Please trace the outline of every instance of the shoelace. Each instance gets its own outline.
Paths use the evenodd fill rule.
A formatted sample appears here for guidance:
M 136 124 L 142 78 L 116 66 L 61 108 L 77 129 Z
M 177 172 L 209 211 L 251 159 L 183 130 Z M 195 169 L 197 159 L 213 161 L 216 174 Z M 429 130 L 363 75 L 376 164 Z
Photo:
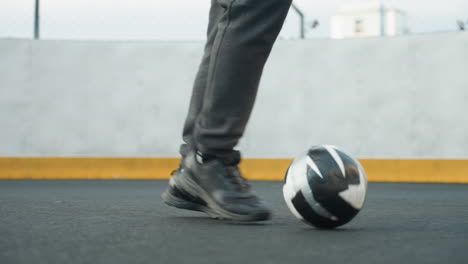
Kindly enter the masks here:
M 250 186 L 248 183 L 247 179 L 242 176 L 237 166 L 227 166 L 226 168 L 228 173 L 227 174 L 227 175 L 231 181 L 231 183 L 235 186 L 237 190 L 244 193 L 249 191 Z

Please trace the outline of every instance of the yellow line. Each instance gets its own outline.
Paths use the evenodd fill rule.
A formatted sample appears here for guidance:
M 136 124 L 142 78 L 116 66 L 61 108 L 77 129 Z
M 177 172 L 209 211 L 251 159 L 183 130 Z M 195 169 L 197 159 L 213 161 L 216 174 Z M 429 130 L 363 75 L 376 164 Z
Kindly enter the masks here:
M 7 179 L 166 179 L 174 168 L 176 168 L 179 162 L 177 158 L 121 158 L 99 157 L 35 157 L 31 158 L 27 157 L 9 157 L 5 158 L 0 158 L 0 178 Z
M 124 158 L 102 157 L 0 157 L 0 179 L 168 179 L 172 170 L 178 166 L 179 158 L 140 158 L 132 157 Z M 468 159 L 360 159 L 370 181 L 399 182 L 435 182 L 458 183 L 468 183 Z M 282 180 L 291 159 L 269 159 L 247 158 L 242 161 L 240 167 L 247 178 L 255 180 Z
M 362 159 L 360 161 L 366 171 L 369 180 L 374 181 L 403 182 L 434 182 L 457 183 L 468 183 L 468 160 L 464 159 Z

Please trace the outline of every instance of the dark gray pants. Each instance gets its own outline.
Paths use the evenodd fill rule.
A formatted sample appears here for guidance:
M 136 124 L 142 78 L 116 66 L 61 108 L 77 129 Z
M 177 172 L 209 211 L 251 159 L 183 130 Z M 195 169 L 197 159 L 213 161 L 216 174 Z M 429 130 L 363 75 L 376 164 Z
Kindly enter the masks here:
M 183 132 L 183 139 L 189 148 L 199 150 L 204 153 L 218 155 L 222 155 L 232 152 L 243 134 L 253 106 L 264 65 L 270 53 L 272 47 L 281 29 L 290 6 L 292 0 L 212 0 L 209 21 L 206 44 L 202 61 L 194 85 L 190 105 Z

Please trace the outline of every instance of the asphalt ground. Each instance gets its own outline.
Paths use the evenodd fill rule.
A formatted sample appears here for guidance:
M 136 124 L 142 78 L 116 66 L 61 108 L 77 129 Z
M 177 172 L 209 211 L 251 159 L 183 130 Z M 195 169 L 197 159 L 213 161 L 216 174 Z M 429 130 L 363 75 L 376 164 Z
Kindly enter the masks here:
M 290 213 L 283 200 L 281 190 L 282 182 L 252 182 L 253 189 L 274 209 L 274 218 L 266 223 L 243 224 L 211 219 L 200 213 L 181 210 L 166 206 L 159 199 L 168 181 L 76 180 L 0 180 L 0 263 L 172 263 L 349 263 L 468 263 L 468 185 L 452 184 L 370 183 L 364 210 L 349 224 L 336 230 L 318 230 L 299 221 Z

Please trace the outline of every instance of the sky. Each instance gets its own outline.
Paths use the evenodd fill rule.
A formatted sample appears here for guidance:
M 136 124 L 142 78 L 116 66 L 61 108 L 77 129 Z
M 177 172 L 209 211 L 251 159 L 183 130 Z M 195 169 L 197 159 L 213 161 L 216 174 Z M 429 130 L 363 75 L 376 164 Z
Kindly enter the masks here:
M 47 39 L 92 39 L 153 40 L 204 40 L 210 0 L 85 0 L 41 0 L 41 37 Z M 409 29 L 413 33 L 449 32 L 457 30 L 456 19 L 462 19 L 468 23 L 468 0 L 429 1 L 425 0 L 381 0 L 385 6 L 401 9 L 407 13 Z M 33 20 L 34 0 L 0 0 L 0 38 L 10 37 L 17 38 L 32 38 Z M 307 38 L 329 38 L 330 17 L 336 13 L 343 0 L 295 0 L 294 2 L 303 10 L 309 23 L 315 19 L 319 19 L 320 25 L 315 30 L 308 29 Z M 299 35 L 297 15 L 291 12 L 279 37 L 283 39 L 295 39 Z M 346 0 L 348 2 L 357 0 Z

